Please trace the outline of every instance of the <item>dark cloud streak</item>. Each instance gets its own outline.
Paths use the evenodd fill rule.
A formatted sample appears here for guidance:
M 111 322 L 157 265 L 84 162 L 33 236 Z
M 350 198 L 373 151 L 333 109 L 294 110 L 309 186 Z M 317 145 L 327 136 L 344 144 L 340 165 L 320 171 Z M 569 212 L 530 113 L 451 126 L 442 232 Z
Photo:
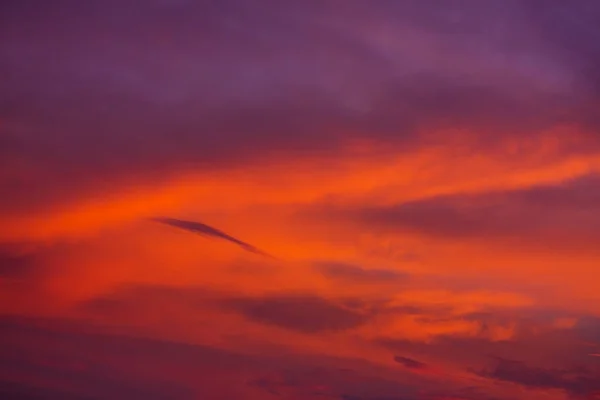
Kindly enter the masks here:
M 330 278 L 342 281 L 361 284 L 386 283 L 397 284 L 408 281 L 411 278 L 409 274 L 396 271 L 389 269 L 370 269 L 355 265 L 333 262 L 320 262 L 315 265 L 316 269 L 324 275 Z
M 522 362 L 498 357 L 496 366 L 490 370 L 481 372 L 481 376 L 508 382 L 516 383 L 528 387 L 540 389 L 561 389 L 573 395 L 584 396 L 589 396 L 600 392 L 600 371 L 593 371 L 585 367 L 561 368 L 542 368 L 529 366 Z
M 227 299 L 222 302 L 223 306 L 238 312 L 250 319 L 258 322 L 309 334 L 315 334 L 325 332 L 342 331 L 358 327 L 368 321 L 368 316 L 345 308 L 329 300 L 314 296 L 305 296 L 283 295 L 260 298 L 237 298 Z
M 152 219 L 153 221 L 203 235 L 211 237 L 218 238 L 228 241 L 237 245 L 249 252 L 268 257 L 273 257 L 251 245 L 208 225 L 199 222 L 189 221 L 163 217 L 157 217 Z
M 424 363 L 407 357 L 401 356 L 394 356 L 394 361 L 400 364 L 409 369 L 413 369 L 417 370 L 426 368 L 427 364 Z
M 430 236 L 452 239 L 489 239 L 519 240 L 542 245 L 550 241 L 560 246 L 579 246 L 593 251 L 600 227 L 600 178 L 597 173 L 556 184 L 543 185 L 520 189 L 472 194 L 458 194 L 446 195 L 382 207 L 330 208 L 320 211 L 325 217 L 329 216 L 357 222 L 363 229 L 391 232 L 415 232 Z

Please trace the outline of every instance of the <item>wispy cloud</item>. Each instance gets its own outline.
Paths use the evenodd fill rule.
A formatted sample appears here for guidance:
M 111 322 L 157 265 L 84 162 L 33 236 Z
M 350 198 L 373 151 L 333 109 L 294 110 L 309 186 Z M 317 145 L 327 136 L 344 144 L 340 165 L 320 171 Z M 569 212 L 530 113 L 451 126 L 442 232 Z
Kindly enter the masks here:
M 520 361 L 498 358 L 496 366 L 492 369 L 488 371 L 482 371 L 481 376 L 502 381 L 515 383 L 527 387 L 539 389 L 561 389 L 572 395 L 589 396 L 600 391 L 600 376 L 598 371 L 594 371 L 584 367 L 557 368 L 535 367 Z
M 424 363 L 411 358 L 406 357 L 402 356 L 394 356 L 394 361 L 402 365 L 407 368 L 412 369 L 421 369 L 426 368 L 427 365 Z
M 315 264 L 315 268 L 324 275 L 329 278 L 336 279 L 345 282 L 369 284 L 376 283 L 389 283 L 396 284 L 408 281 L 411 276 L 407 273 L 386 269 L 370 268 L 366 268 L 356 265 L 334 262 L 320 262 Z
M 358 327 L 368 321 L 368 316 L 345 308 L 330 300 L 314 296 L 300 296 L 286 295 L 261 298 L 248 298 L 228 299 L 222 302 L 226 307 L 238 312 L 250 319 L 257 322 L 301 332 L 314 334 L 331 331 L 342 331 Z
M 163 217 L 157 217 L 150 220 L 175 227 L 192 232 L 211 237 L 218 238 L 228 241 L 237 245 L 249 252 L 268 257 L 273 257 L 268 254 L 248 243 L 234 237 L 224 232 L 213 227 L 199 222 Z

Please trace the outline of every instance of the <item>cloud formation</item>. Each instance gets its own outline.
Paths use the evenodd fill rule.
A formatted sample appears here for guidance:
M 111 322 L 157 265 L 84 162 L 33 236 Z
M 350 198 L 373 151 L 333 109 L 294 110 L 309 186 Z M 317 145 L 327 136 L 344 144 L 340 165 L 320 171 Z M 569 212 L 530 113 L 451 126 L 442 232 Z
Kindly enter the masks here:
M 217 229 L 202 223 L 171 218 L 159 217 L 155 217 L 153 221 L 172 226 L 192 232 L 198 233 L 204 235 L 222 239 L 238 245 L 245 250 L 257 254 L 270 257 L 268 254 L 247 243 L 229 235 Z
M 364 229 L 399 233 L 412 232 L 427 236 L 456 240 L 468 239 L 487 240 L 511 240 L 551 242 L 557 246 L 584 245 L 592 252 L 591 244 L 598 233 L 598 197 L 600 193 L 600 181 L 597 175 L 593 174 L 557 184 L 537 186 L 519 189 L 470 194 L 456 194 L 444 195 L 387 206 L 367 206 L 354 209 L 325 209 L 324 213 L 357 221 Z
M 409 369 L 421 369 L 426 368 L 426 364 L 408 357 L 400 356 L 394 356 L 394 361 L 400 364 Z
M 2 246 L 5 248 L 0 248 L 0 277 L 5 278 L 13 278 L 26 275 L 32 270 L 34 263 L 33 257 L 29 254 L 25 254 L 17 249 L 12 248 L 12 246 Z
M 287 295 L 262 298 L 245 298 L 225 300 L 224 305 L 255 321 L 305 333 L 315 333 L 344 330 L 355 328 L 365 323 L 368 317 L 357 312 L 345 308 L 326 299 L 310 296 L 302 296 Z
M 568 369 L 531 367 L 520 361 L 510 360 L 499 358 L 495 367 L 489 371 L 482 371 L 481 375 L 489 378 L 516 383 L 525 386 L 541 389 L 560 389 L 574 395 L 581 396 L 584 398 L 600 393 L 600 370 L 592 371 L 585 367 L 575 367 Z
M 298 2 L 230 0 L 197 2 L 184 0 L 16 1 L 0 1 L 0 249 L 0 343 L 0 395 L 5 397 L 229 399 L 462 400 L 561 400 L 596 396 L 600 345 L 599 227 L 600 223 L 600 4 L 594 0 L 508 0 L 302 1 Z M 206 246 L 189 232 L 216 239 Z M 213 221 L 225 231 L 194 219 Z
M 590 87 L 595 87 L 594 54 L 597 32 L 590 16 L 598 14 L 597 6 L 587 2 L 567 7 L 555 3 L 541 14 L 531 2 L 510 2 L 501 7 L 488 3 L 430 5 L 411 2 L 366 6 L 354 0 L 342 6 L 333 2 L 305 3 L 289 8 L 275 2 L 256 8 L 243 1 L 230 0 L 222 5 L 154 2 L 110 2 L 101 7 L 65 1 L 53 6 L 39 4 L 34 8 L 14 3 L 3 8 L 2 72 L 7 78 L 1 88 L 3 102 L 2 125 L 6 169 L 15 172 L 3 178 L 4 207 L 18 208 L 93 192 L 142 174 L 150 183 L 191 165 L 200 170 L 237 166 L 267 158 L 284 161 L 290 157 L 314 157 L 317 153 L 340 158 L 355 143 L 372 143 L 377 153 L 385 149 L 402 152 L 424 144 L 425 132 L 437 129 L 474 131 L 475 148 L 489 147 L 512 133 L 536 135 L 557 125 L 590 123 Z M 580 26 L 573 25 L 572 18 L 580 18 Z M 43 63 L 51 53 L 54 62 Z M 38 195 L 24 197 L 24 190 Z
M 388 283 L 397 284 L 409 279 L 409 274 L 404 273 L 387 269 L 367 269 L 360 266 L 342 263 L 330 262 L 321 262 L 316 264 L 316 269 L 328 277 L 351 283 L 362 283 L 366 284 L 373 283 Z

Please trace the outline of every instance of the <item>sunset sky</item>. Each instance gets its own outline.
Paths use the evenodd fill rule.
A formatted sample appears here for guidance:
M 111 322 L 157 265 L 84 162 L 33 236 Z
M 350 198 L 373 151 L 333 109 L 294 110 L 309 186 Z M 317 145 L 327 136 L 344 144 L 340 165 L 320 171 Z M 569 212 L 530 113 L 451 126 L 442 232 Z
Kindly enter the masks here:
M 600 1 L 594 0 L 6 0 L 0 2 L 0 399 L 348 400 L 600 400 Z

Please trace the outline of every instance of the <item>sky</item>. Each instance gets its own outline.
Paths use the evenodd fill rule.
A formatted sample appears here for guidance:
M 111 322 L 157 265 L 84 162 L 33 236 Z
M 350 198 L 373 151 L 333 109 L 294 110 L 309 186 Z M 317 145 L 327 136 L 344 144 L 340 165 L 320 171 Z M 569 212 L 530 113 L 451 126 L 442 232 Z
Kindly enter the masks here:
M 594 0 L 300 0 L 89 0 L 7 0 L 0 3 L 0 349 L 0 397 L 8 399 L 401 400 L 600 400 L 600 3 Z

